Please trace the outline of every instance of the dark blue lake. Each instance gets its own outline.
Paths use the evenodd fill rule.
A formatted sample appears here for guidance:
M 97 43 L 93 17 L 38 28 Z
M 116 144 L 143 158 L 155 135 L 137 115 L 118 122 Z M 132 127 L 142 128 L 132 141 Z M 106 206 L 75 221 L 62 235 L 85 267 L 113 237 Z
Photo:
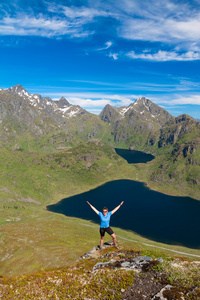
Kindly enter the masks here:
M 127 160 L 127 162 L 132 164 L 133 163 L 147 163 L 149 161 L 153 160 L 155 157 L 153 155 L 145 153 L 140 151 L 132 150 L 125 149 L 115 148 L 116 153 L 122 157 Z
M 200 201 L 187 197 L 176 197 L 167 195 L 151 190 L 143 183 L 130 180 L 116 180 L 105 184 L 87 192 L 64 199 L 56 204 L 47 206 L 47 210 L 54 212 L 63 214 L 67 216 L 90 220 L 99 224 L 99 217 L 89 206 L 86 202 L 87 200 L 100 211 L 105 205 L 110 210 L 114 209 L 123 200 L 124 204 L 111 218 L 110 226 L 119 227 L 127 230 L 131 230 L 144 237 L 160 242 L 168 244 L 181 245 L 192 248 L 200 248 L 200 227 L 199 223 L 200 209 Z
M 87 192 L 61 200 L 58 204 L 47 206 L 48 211 L 65 214 L 64 215 L 93 221 L 99 224 L 99 217 L 89 206 L 86 202 L 87 200 L 100 211 L 105 205 L 110 210 L 114 209 L 123 199 L 125 201 L 122 207 L 112 216 L 110 225 L 133 231 L 138 234 L 153 240 L 169 244 L 182 245 L 193 248 L 200 248 L 200 227 L 199 223 L 200 209 L 200 202 L 188 197 L 175 197 L 166 195 L 149 189 L 142 183 L 130 180 L 116 180 L 105 184 L 97 188 Z

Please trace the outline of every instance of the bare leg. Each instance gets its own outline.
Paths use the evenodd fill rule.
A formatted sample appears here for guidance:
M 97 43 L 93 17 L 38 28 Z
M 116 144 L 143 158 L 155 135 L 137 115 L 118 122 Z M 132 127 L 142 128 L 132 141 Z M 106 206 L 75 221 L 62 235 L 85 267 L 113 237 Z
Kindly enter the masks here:
M 113 239 L 114 245 L 116 246 L 117 245 L 116 242 L 116 236 L 114 232 L 111 236 Z
M 102 236 L 100 240 L 100 246 L 102 249 L 103 246 L 104 236 Z

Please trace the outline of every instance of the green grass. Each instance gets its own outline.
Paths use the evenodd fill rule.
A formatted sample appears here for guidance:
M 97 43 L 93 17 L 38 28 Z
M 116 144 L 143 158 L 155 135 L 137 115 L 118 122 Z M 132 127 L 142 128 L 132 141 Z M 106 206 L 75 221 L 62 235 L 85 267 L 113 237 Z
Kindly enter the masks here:
M 171 195 L 188 196 L 198 200 L 200 200 L 200 175 L 199 170 L 200 158 L 200 154 L 199 149 L 192 158 L 193 158 L 194 164 L 189 163 L 190 155 L 186 159 L 182 156 L 177 159 L 169 154 L 161 155 L 157 157 L 146 165 L 141 166 L 141 172 L 143 168 L 143 175 L 140 171 L 140 179 L 148 183 L 149 187 Z

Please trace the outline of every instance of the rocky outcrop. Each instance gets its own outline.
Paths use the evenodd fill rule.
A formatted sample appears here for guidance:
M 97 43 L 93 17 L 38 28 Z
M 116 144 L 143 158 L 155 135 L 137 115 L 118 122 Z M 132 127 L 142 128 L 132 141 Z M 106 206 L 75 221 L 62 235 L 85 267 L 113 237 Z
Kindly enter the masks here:
M 158 142 L 158 146 L 159 148 L 164 147 L 168 145 L 172 145 L 179 141 L 179 140 L 185 136 L 189 136 L 188 137 L 194 133 L 196 133 L 197 136 L 200 129 L 200 123 L 196 121 L 191 117 L 187 115 L 184 114 L 176 118 L 168 123 L 165 127 L 161 128 L 160 137 Z
M 92 272 L 98 277 L 99 272 L 103 272 L 103 270 L 123 270 L 127 272 L 134 272 L 134 280 L 131 286 L 129 286 L 126 290 L 122 288 L 121 291 L 121 295 L 120 299 L 133 300 L 131 299 L 138 300 L 148 299 L 151 300 L 159 300 L 176 299 L 182 300 L 186 299 L 184 293 L 180 291 L 180 288 L 175 285 L 167 283 L 167 278 L 170 275 L 158 270 L 162 270 L 162 265 L 165 261 L 161 258 L 154 259 L 149 256 L 141 256 L 139 252 L 135 252 L 131 250 L 124 250 L 120 249 L 113 251 L 111 251 L 113 244 L 110 240 L 110 242 L 104 244 L 103 250 L 99 251 L 99 246 L 94 247 L 93 249 L 82 256 L 79 260 L 94 259 L 98 259 L 98 263 L 93 266 Z M 107 248 L 111 248 L 108 252 Z M 188 293 L 193 293 L 189 291 Z
M 198 138 L 193 140 L 188 143 L 183 144 L 179 144 L 175 146 L 172 152 L 172 156 L 174 159 L 174 161 L 178 161 L 179 159 L 183 158 L 187 160 L 188 164 L 195 165 L 200 165 L 200 159 L 198 155 L 195 156 L 194 154 L 200 150 L 200 139 Z

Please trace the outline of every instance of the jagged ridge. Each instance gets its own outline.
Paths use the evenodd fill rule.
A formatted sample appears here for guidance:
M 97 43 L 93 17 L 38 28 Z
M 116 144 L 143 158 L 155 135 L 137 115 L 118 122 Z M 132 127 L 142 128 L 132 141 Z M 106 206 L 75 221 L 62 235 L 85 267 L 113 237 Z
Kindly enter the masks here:
M 51 150 L 75 145 L 82 140 L 86 140 L 98 135 L 106 125 L 100 120 L 98 116 L 91 114 L 79 106 L 70 104 L 63 96 L 59 101 L 54 101 L 48 97 L 42 97 L 38 94 L 30 94 L 20 85 L 16 85 L 16 86 L 0 91 L 0 139 L 2 146 L 11 149 L 33 150 L 38 148 L 42 149 Z

